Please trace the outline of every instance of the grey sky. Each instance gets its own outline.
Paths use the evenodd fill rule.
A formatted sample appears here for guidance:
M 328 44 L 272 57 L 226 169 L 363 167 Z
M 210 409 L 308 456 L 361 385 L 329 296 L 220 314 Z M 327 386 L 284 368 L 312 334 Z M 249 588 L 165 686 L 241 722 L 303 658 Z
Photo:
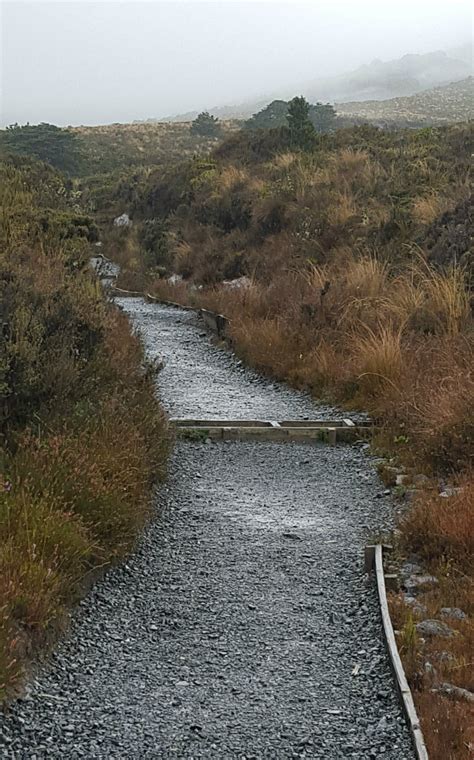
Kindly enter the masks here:
M 411 52 L 424 52 L 449 48 L 466 42 L 471 37 L 471 3 L 467 0 L 315 0 L 311 3 L 231 2 L 120 2 L 108 0 L 101 2 L 34 2 L 3 0 L 1 7 L 1 124 L 47 121 L 58 124 L 92 124 L 160 117 L 178 112 L 240 102 L 322 76 L 340 73 L 377 57 L 386 60 Z

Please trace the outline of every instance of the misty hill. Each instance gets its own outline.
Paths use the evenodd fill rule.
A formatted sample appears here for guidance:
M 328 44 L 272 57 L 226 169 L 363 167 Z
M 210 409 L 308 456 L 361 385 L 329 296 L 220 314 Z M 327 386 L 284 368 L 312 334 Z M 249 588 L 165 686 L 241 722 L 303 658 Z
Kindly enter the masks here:
M 474 117 L 474 80 L 472 76 L 458 82 L 424 91 L 412 96 L 391 98 L 387 100 L 374 100 L 359 102 L 351 102 L 336 104 L 337 115 L 368 121 L 383 126 L 391 125 L 417 127 L 426 126 L 438 126 L 452 122 L 466 121 Z
M 272 100 L 292 97 L 296 94 L 302 94 L 311 102 L 339 102 L 373 100 L 384 100 L 396 97 L 410 96 L 422 91 L 464 79 L 472 75 L 472 45 L 464 45 L 448 54 L 442 50 L 426 54 L 408 54 L 398 59 L 387 61 L 375 60 L 352 71 L 337 76 L 309 81 L 304 84 L 295 84 L 291 92 L 276 91 L 265 97 L 235 105 L 217 106 L 207 109 L 212 114 L 222 119 L 246 119 L 261 109 Z M 160 121 L 191 121 L 197 116 L 197 110 L 164 119 Z
M 375 60 L 368 65 L 364 65 L 352 72 L 337 77 L 313 82 L 307 86 L 305 94 L 310 100 L 328 100 L 342 102 L 346 101 L 381 100 L 393 97 L 408 96 L 421 91 L 466 78 L 472 74 L 471 66 L 463 60 L 457 60 L 441 50 L 426 54 L 408 54 L 399 59 L 386 62 Z

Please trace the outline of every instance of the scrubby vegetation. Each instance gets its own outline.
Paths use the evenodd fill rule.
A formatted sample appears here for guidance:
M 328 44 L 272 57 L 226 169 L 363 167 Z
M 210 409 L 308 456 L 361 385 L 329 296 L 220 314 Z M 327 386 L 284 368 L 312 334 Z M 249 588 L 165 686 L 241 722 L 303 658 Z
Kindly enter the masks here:
M 288 114 L 292 103 L 282 100 L 274 100 L 264 108 L 247 120 L 243 124 L 244 129 L 256 130 L 257 129 L 270 129 L 288 126 Z M 317 103 L 312 105 L 308 104 L 307 114 L 316 131 L 323 133 L 332 131 L 336 126 L 336 112 L 333 106 L 330 104 Z
M 30 658 L 51 641 L 64 622 L 66 608 L 83 592 L 93 575 L 129 550 L 148 513 L 152 483 L 164 473 L 167 439 L 166 424 L 154 395 L 152 368 L 146 365 L 138 342 L 121 313 L 106 302 L 100 286 L 89 266 L 90 244 L 98 238 L 95 224 L 80 208 L 78 191 L 53 168 L 29 158 L 16 157 L 0 160 L 0 293 L 2 325 L 0 376 L 0 701 L 18 685 Z
M 367 126 L 341 130 L 329 135 L 309 135 L 302 126 L 308 114 L 297 107 L 301 126 L 243 131 L 230 136 L 209 155 L 183 162 L 162 172 L 151 172 L 137 188 L 131 208 L 136 227 L 108 237 L 108 251 L 123 264 L 122 284 L 148 289 L 157 295 L 220 311 L 231 318 L 231 336 L 235 350 L 248 362 L 263 371 L 346 406 L 368 410 L 381 428 L 378 447 L 405 467 L 407 482 L 425 472 L 430 482 L 401 526 L 401 550 L 419 555 L 442 581 L 432 609 L 458 604 L 472 615 L 472 478 L 474 427 L 474 355 L 472 214 L 470 207 L 470 161 L 473 128 L 465 124 L 437 129 L 390 132 Z M 454 725 L 462 725 L 466 737 L 469 713 L 438 694 L 435 712 L 426 709 L 429 680 L 421 675 L 419 659 L 411 675 L 423 713 L 424 727 L 433 750 L 447 746 Z M 466 661 L 472 641 L 472 621 L 459 623 L 453 657 L 458 666 L 456 684 L 468 686 Z M 166 234 L 160 238 L 160 265 L 149 267 L 141 252 L 140 229 L 151 222 Z M 448 499 L 437 496 L 437 481 L 459 483 L 459 495 Z M 446 757 L 466 758 L 464 738 Z M 454 721 L 439 720 L 443 709 Z
M 43 161 L 64 172 L 74 173 L 80 170 L 81 158 L 80 143 L 72 130 L 62 129 L 54 125 L 43 123 L 38 125 L 13 125 L 0 132 L 0 150 L 8 153 L 31 156 Z
M 191 134 L 206 136 L 219 136 L 221 132 L 220 122 L 218 118 L 206 112 L 201 112 L 193 121 L 191 125 Z

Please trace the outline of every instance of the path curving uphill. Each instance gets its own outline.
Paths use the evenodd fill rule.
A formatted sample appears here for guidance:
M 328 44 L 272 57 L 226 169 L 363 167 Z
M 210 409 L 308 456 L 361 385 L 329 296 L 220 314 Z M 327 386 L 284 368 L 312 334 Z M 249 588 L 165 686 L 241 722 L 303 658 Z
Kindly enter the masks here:
M 295 758 L 412 760 L 413 753 L 384 648 L 375 589 L 362 575 L 362 549 L 368 533 L 391 520 L 391 504 L 383 497 L 372 464 L 361 447 L 262 443 L 177 443 L 168 481 L 157 497 L 157 518 L 148 528 L 132 558 L 100 581 L 77 609 L 68 634 L 22 698 L 0 721 L 0 758 L 240 758 Z M 194 314 L 126 298 L 121 303 L 141 333 L 149 356 L 160 355 L 166 365 L 159 379 L 161 398 L 173 416 L 296 418 L 334 416 L 334 410 L 314 405 L 309 397 L 258 377 L 204 337 Z

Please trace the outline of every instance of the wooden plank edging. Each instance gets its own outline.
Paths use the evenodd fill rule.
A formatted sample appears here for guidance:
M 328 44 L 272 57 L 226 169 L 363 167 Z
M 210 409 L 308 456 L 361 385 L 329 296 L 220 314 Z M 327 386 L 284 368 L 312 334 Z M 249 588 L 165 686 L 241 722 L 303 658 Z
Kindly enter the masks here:
M 198 311 L 192 307 L 188 306 L 175 302 L 162 299 L 147 292 L 145 292 L 142 294 L 146 301 L 160 304 L 188 311 Z
M 378 544 L 374 547 L 366 547 L 373 552 L 366 552 L 366 563 L 372 558 L 374 562 L 378 594 L 385 637 L 392 667 L 394 672 L 404 711 L 411 735 L 417 760 L 429 760 L 426 746 L 413 699 L 399 654 L 388 606 L 383 565 L 383 544 Z
M 117 295 L 125 297 L 143 297 L 143 293 L 140 291 L 132 291 L 120 288 L 114 285 L 110 287 L 110 291 L 112 295 L 116 293 Z

